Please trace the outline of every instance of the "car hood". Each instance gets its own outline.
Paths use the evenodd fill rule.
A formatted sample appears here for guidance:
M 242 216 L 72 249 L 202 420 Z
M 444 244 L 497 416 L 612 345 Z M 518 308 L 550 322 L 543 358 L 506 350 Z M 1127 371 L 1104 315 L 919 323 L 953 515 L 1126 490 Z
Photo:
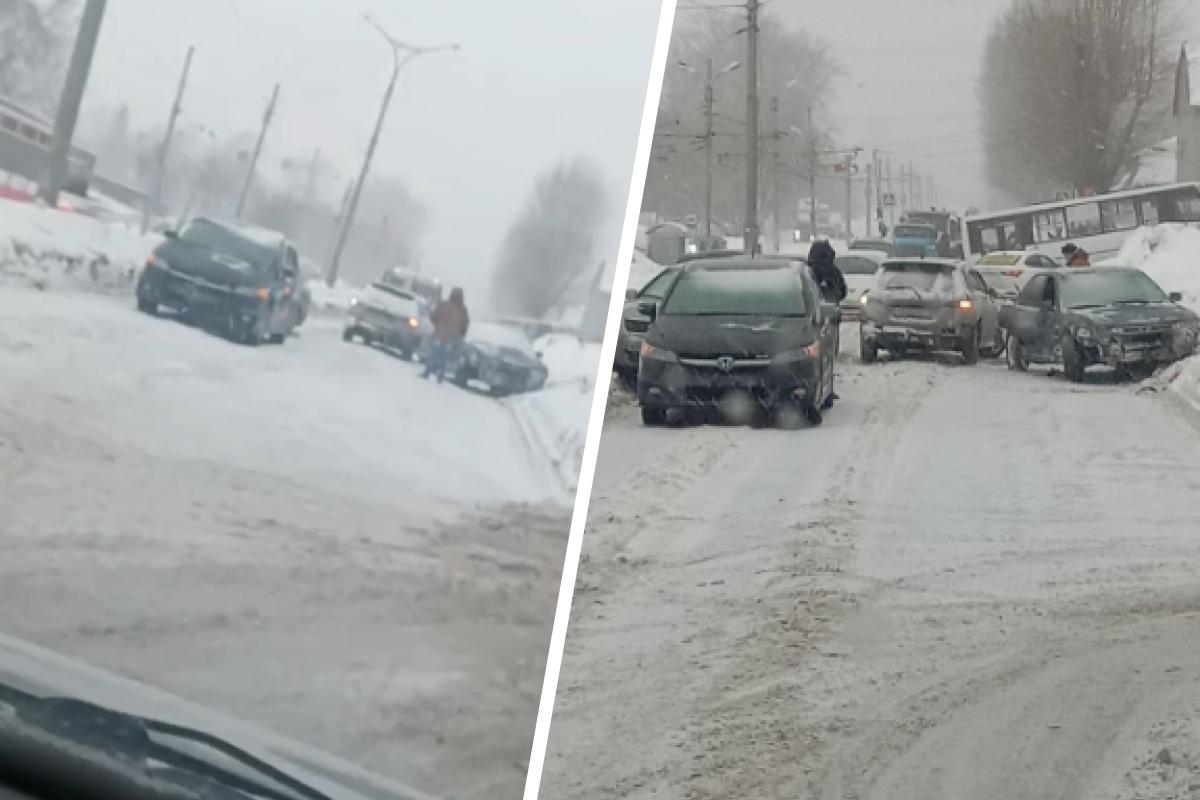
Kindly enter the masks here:
M 807 346 L 816 340 L 817 333 L 809 317 L 770 318 L 742 316 L 675 316 L 665 315 L 658 318 L 653 325 L 647 338 L 653 346 L 659 346 L 683 356 L 712 357 L 723 355 L 749 357 L 770 355 Z
M 1139 305 L 1115 305 L 1092 309 L 1075 309 L 1070 311 L 1070 315 L 1086 320 L 1100 327 L 1108 328 L 1133 325 L 1142 326 L 1166 325 L 1182 321 L 1195 321 L 1199 319 L 1195 313 L 1181 306 L 1171 303 Z
M 237 287 L 252 286 L 260 286 L 266 281 L 263 273 L 252 265 L 230 255 L 211 250 L 200 246 L 169 239 L 155 249 L 154 254 L 165 261 L 172 270 L 220 285 Z
M 70 697 L 135 715 L 148 717 L 202 730 L 229 741 L 337 800 L 435 800 L 421 792 L 377 775 L 317 749 L 250 726 L 164 692 L 43 649 L 22 640 L 0 634 L 0 682 L 35 695 Z

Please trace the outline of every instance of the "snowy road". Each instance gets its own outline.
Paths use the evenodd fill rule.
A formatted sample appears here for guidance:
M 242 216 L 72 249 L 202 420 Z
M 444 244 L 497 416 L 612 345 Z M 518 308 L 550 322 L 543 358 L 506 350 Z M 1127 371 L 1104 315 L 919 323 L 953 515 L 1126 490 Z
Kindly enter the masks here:
M 244 348 L 171 321 L 139 316 L 125 298 L 56 294 L 9 288 L 0 293 L 0 462 L 0 630 L 135 678 L 357 761 L 431 792 L 470 798 L 519 793 L 532 730 L 568 522 L 548 467 L 533 456 L 509 408 L 491 399 L 419 380 L 418 367 L 340 339 L 336 324 L 315 320 L 283 347 Z
M 846 361 L 840 369 L 840 401 L 821 428 L 792 432 L 738 428 L 642 429 L 633 406 L 612 410 L 605 428 L 542 786 L 545 798 L 733 797 L 904 800 L 1047 798 L 1167 798 L 1200 780 L 1200 664 L 1193 655 L 1200 615 L 1200 433 L 1191 419 L 1163 398 L 1112 385 L 1071 386 L 1056 377 L 1012 374 L 995 363 L 968 368 L 936 363 L 885 363 L 869 368 Z

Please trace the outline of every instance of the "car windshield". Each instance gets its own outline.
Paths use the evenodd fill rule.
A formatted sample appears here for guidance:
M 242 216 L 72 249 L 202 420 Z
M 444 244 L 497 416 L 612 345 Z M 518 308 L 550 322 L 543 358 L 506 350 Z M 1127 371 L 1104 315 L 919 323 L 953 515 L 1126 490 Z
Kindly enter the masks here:
M 954 269 L 950 266 L 926 263 L 886 264 L 880 276 L 880 288 L 888 290 L 915 289 L 922 293 L 927 292 L 945 293 L 954 290 Z
M 219 253 L 233 257 L 261 271 L 269 269 L 275 258 L 275 251 L 230 229 L 202 219 L 197 219 L 188 224 L 179 234 L 179 240 Z
M 700 269 L 684 271 L 662 308 L 665 315 L 692 316 L 803 316 L 809 313 L 803 283 L 797 270 L 789 265 L 777 268 L 730 269 Z
M 933 227 L 925 225 L 897 225 L 894 230 L 894 234 L 896 238 L 916 238 L 934 241 L 937 237 L 937 232 Z
M 981 269 L 976 270 L 987 286 L 1003 296 L 1015 296 L 1020 287 L 1022 272 L 996 269 Z
M 1061 292 L 1063 306 L 1071 308 L 1129 303 L 1162 303 L 1169 302 L 1167 294 L 1148 276 L 1139 270 L 1123 269 L 1099 269 L 1089 272 L 1064 275 Z
M 855 256 L 838 257 L 835 262 L 838 267 L 844 275 L 873 275 L 879 270 L 879 263 L 868 258 Z

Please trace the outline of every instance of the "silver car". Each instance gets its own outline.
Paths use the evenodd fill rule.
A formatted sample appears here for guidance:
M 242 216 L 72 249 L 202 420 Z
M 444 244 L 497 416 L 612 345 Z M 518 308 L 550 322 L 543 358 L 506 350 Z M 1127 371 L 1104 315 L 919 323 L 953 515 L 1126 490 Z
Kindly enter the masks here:
M 891 258 L 881 265 L 875 284 L 861 299 L 860 345 L 862 361 L 873 362 L 881 349 L 901 358 L 911 352 L 959 352 L 967 364 L 976 364 L 980 357 L 997 357 L 1005 351 L 995 292 L 989 288 L 975 269 L 954 259 L 919 258 Z

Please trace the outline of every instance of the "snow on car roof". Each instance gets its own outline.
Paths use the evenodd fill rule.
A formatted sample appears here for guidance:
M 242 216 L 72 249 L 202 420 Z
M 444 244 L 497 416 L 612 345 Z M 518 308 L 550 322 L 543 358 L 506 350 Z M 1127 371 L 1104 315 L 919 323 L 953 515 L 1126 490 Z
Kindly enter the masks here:
M 192 222 L 204 222 L 227 230 L 268 249 L 274 249 L 281 245 L 286 238 L 284 234 L 267 228 L 251 224 L 227 221 L 210 217 L 194 217 Z

